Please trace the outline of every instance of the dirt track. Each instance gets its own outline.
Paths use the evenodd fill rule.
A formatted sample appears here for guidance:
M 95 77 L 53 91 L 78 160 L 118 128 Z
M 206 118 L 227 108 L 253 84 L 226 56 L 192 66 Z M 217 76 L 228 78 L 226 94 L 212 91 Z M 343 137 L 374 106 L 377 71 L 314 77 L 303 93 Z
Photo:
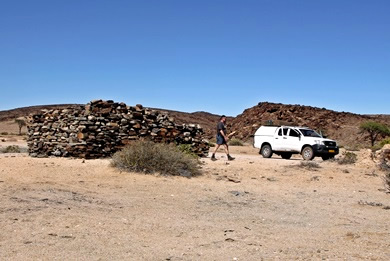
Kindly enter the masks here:
M 50 260 L 54 259 L 83 260 L 267 260 L 357 259 L 390 260 L 390 210 L 385 208 L 390 205 L 390 195 L 384 193 L 380 172 L 375 169 L 375 165 L 361 159 L 359 164 L 342 166 L 334 162 L 315 161 L 322 167 L 313 171 L 297 167 L 301 161 L 300 157 L 284 160 L 277 158 L 263 159 L 250 147 L 235 147 L 232 154 L 238 158 L 228 164 L 223 157 L 214 163 L 205 158 L 203 168 L 205 175 L 196 178 L 164 177 L 120 172 L 110 167 L 108 160 L 48 159 L 31 158 L 24 154 L 13 155 L 0 154 L 0 260 Z

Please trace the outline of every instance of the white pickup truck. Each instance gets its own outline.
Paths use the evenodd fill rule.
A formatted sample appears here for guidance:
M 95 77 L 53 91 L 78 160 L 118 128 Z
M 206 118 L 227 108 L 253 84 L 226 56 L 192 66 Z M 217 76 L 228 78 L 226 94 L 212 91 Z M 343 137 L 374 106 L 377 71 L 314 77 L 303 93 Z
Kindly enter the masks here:
M 284 159 L 290 159 L 293 154 L 301 154 L 304 160 L 311 160 L 317 156 L 321 156 L 324 161 L 332 158 L 339 153 L 339 149 L 337 145 L 336 141 L 324 138 L 315 131 L 305 127 L 279 126 L 262 126 L 254 133 L 254 147 L 259 148 L 259 152 L 264 158 L 268 158 L 272 157 L 273 153 L 279 155 Z

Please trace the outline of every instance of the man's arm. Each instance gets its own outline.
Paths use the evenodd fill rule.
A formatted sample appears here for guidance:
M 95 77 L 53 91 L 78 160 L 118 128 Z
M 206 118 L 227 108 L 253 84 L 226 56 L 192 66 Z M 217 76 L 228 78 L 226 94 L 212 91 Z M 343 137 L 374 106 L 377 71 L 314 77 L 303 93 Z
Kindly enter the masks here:
M 222 131 L 224 130 L 220 130 L 221 135 L 224 137 L 224 138 L 226 142 L 229 138 L 230 137 L 226 136 L 224 132 Z

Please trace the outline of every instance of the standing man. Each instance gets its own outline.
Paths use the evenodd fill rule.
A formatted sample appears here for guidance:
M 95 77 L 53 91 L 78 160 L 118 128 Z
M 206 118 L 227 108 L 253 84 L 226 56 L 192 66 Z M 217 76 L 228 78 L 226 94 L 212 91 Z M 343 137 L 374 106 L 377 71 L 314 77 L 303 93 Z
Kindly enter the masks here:
M 226 126 L 225 128 L 226 120 L 226 116 L 224 115 L 222 115 L 217 125 L 217 134 L 216 138 L 217 140 L 217 144 L 212 155 L 211 160 L 215 161 L 216 160 L 215 154 L 221 145 L 223 145 L 229 161 L 236 159 L 232 157 L 231 157 L 229 153 L 229 150 L 227 142 L 229 138 L 226 134 Z

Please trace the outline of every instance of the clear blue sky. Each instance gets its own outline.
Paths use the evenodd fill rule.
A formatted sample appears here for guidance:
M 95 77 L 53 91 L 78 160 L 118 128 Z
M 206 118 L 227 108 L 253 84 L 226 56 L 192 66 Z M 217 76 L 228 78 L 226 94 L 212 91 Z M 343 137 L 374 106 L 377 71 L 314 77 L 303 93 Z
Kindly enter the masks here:
M 390 0 L 253 0 L 163 0 L 114 0 L 81 0 L 11 1 L 0 0 L 0 110 L 32 105 L 66 103 L 86 103 L 92 99 L 102 98 L 125 102 L 130 105 L 139 103 L 148 106 L 192 112 L 201 110 L 221 114 L 236 115 L 261 101 L 308 105 L 358 113 L 379 113 L 390 114 Z

